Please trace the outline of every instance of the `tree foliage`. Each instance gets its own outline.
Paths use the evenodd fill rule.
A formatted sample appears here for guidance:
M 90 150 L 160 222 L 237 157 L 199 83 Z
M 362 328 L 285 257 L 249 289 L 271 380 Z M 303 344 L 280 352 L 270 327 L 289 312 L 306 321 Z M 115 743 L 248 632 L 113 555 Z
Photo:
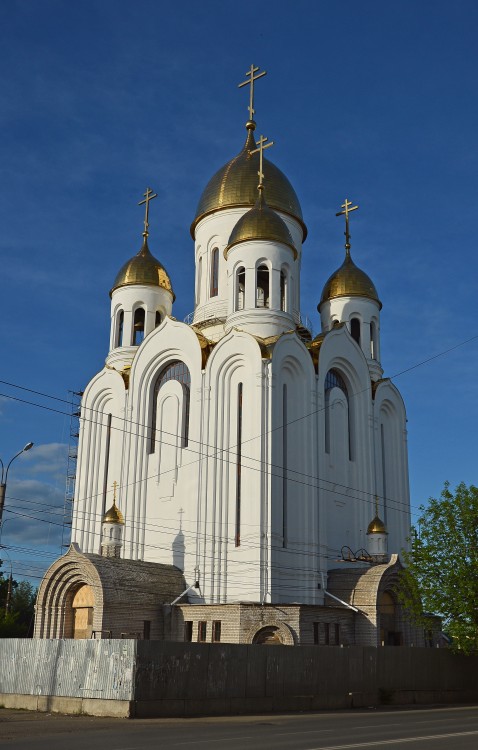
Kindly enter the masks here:
M 446 483 L 439 498 L 430 498 L 427 506 L 421 506 L 417 526 L 412 528 L 409 551 L 403 553 L 405 568 L 399 595 L 402 602 L 411 613 L 415 621 L 426 624 L 426 611 L 443 617 L 443 627 L 452 637 L 454 647 L 467 653 L 478 652 L 478 487 L 461 483 L 453 494 L 448 487 L 450 483 Z
M 31 637 L 33 632 L 33 626 L 34 608 L 36 597 L 36 589 L 27 581 L 12 581 L 9 611 L 7 612 L 7 603 L 9 583 L 9 576 L 6 576 L 0 569 L 0 638 L 17 637 Z

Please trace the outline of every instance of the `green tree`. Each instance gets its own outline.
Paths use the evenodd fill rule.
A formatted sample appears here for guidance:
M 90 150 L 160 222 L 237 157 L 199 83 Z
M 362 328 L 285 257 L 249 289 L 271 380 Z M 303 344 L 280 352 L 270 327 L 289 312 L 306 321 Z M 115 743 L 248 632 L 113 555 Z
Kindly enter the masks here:
M 439 498 L 430 498 L 427 506 L 420 506 L 421 513 L 416 527 L 412 528 L 409 551 L 402 553 L 406 567 L 402 574 L 402 585 L 397 593 L 415 621 L 427 625 L 427 612 L 443 617 L 443 629 L 453 637 L 453 647 L 468 653 L 478 652 L 478 488 L 472 485 L 459 484 L 454 493 L 450 491 L 447 481 Z
M 36 597 L 36 589 L 27 581 L 12 581 L 10 600 L 8 613 L 6 610 L 8 594 L 9 575 L 6 576 L 0 569 L 0 637 L 4 638 L 9 637 L 31 637 L 33 633 L 33 626 L 34 608 Z

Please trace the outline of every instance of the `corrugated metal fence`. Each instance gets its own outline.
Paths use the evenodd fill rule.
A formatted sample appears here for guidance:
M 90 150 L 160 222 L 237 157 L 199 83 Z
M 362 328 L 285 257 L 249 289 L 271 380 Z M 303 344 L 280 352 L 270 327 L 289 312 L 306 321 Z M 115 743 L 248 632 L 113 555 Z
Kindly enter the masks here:
M 29 695 L 45 695 L 86 698 L 122 700 L 133 700 L 133 693 L 137 642 L 132 640 L 57 640 L 1 639 L 0 644 L 0 693 L 11 693 Z

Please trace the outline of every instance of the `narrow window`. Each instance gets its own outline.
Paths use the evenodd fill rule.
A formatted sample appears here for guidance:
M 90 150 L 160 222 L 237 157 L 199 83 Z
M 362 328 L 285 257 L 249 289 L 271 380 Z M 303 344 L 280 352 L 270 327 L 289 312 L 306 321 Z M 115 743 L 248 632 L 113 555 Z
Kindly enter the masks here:
M 352 318 L 350 322 L 350 330 L 352 338 L 360 345 L 360 320 L 357 318 Z
M 140 344 L 144 340 L 145 318 L 145 312 L 143 308 L 139 308 L 135 310 L 134 319 L 133 345 L 136 346 Z
M 237 406 L 237 438 L 236 443 L 237 447 L 236 462 L 236 513 L 235 536 L 235 545 L 236 547 L 240 546 L 241 507 L 241 470 L 242 448 L 242 419 L 243 397 L 243 383 L 238 383 Z
M 213 297 L 218 295 L 218 287 L 219 265 L 219 248 L 214 248 L 212 252 L 211 280 L 211 287 L 210 296 Z
M 286 274 L 284 270 L 281 270 L 280 277 L 280 306 L 282 311 L 286 311 L 287 308 L 286 303 Z
M 370 324 L 370 355 L 373 360 L 377 359 L 376 342 L 376 326 L 373 320 Z
M 341 641 L 340 624 L 338 623 L 336 623 L 334 627 L 335 633 L 335 645 L 340 645 Z
M 283 421 L 282 432 L 283 452 L 282 461 L 283 465 L 282 478 L 283 500 L 283 527 L 282 531 L 283 541 L 283 548 L 287 547 L 288 497 L 287 457 L 288 459 L 287 428 L 288 415 L 287 412 L 287 385 L 283 384 Z
M 319 627 L 320 623 L 318 622 L 314 622 L 313 625 L 313 639 L 314 645 L 319 645 L 320 643 L 320 631 Z
M 324 642 L 326 646 L 330 645 L 330 623 L 323 623 L 324 631 Z
M 143 621 L 143 639 L 146 640 L 150 640 L 151 625 L 151 621 Z
M 161 324 L 162 320 L 162 316 L 160 311 L 156 311 L 155 320 L 155 327 L 157 327 Z
M 181 447 L 188 447 L 189 424 L 190 394 L 191 379 L 189 370 L 186 364 L 180 361 L 173 361 L 164 367 L 161 371 L 155 383 L 153 393 L 151 433 L 149 452 L 154 454 L 155 448 L 155 440 L 157 417 L 157 406 L 158 394 L 162 386 L 170 380 L 175 380 L 181 384 L 183 389 L 183 411 L 182 420 Z
M 386 458 L 385 453 L 385 431 L 383 421 L 380 426 L 381 449 L 382 455 L 382 472 L 383 494 L 383 504 L 384 522 L 387 523 L 387 494 L 388 490 L 387 483 Z
M 207 622 L 205 621 L 199 621 L 198 624 L 198 642 L 204 642 L 206 641 L 207 631 Z
M 261 308 L 269 308 L 269 270 L 266 265 L 260 265 L 257 270 L 256 297 L 256 307 Z
M 203 261 L 202 256 L 199 258 L 198 265 L 197 279 L 196 294 L 196 303 L 199 304 L 201 296 L 202 273 L 202 263 Z
M 192 641 L 193 629 L 193 621 L 185 621 L 184 624 L 184 641 L 186 642 L 190 642 Z
M 118 316 L 117 331 L 116 346 L 122 346 L 123 344 L 124 321 L 124 312 L 125 311 L 121 310 Z
M 245 305 L 245 267 L 241 267 L 237 270 L 236 283 L 236 310 L 243 310 Z
M 212 642 L 218 643 L 221 639 L 221 621 L 213 621 L 212 624 Z

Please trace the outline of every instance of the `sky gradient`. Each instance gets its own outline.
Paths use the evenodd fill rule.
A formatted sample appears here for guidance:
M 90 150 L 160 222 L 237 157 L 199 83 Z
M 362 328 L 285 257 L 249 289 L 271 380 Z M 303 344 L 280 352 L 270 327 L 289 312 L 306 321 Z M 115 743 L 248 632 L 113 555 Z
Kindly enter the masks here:
M 9 476 L 2 542 L 18 579 L 29 575 L 34 583 L 59 552 L 69 427 L 68 404 L 7 385 L 14 384 L 69 401 L 68 390 L 81 390 L 103 365 L 109 342 L 109 291 L 120 265 L 140 249 L 143 209 L 136 206 L 148 184 L 159 194 L 150 209 L 150 249 L 167 268 L 177 297 L 172 313 L 181 320 L 194 309 L 194 254 L 189 229 L 201 192 L 214 172 L 242 149 L 249 96 L 238 87 L 252 62 L 268 72 L 256 87 L 256 129 L 276 143 L 267 155 L 288 176 L 298 195 L 309 234 L 303 249 L 302 310 L 320 330 L 317 306 L 325 280 L 343 261 L 343 222 L 334 216 L 346 196 L 361 206 L 351 217 L 352 257 L 372 277 L 382 302 L 381 325 L 382 366 L 403 394 L 408 416 L 411 501 L 413 510 L 441 490 L 444 481 L 476 483 L 476 456 L 478 333 L 475 318 L 477 268 L 476 235 L 478 100 L 476 96 L 478 5 L 473 1 L 403 0 L 399 3 L 305 0 L 250 7 L 230 2 L 87 0 L 77 3 L 55 0 L 16 0 L 3 4 L 0 37 L 1 200 L 0 389 L 0 457 L 6 462 L 31 439 L 36 446 L 12 465 Z

